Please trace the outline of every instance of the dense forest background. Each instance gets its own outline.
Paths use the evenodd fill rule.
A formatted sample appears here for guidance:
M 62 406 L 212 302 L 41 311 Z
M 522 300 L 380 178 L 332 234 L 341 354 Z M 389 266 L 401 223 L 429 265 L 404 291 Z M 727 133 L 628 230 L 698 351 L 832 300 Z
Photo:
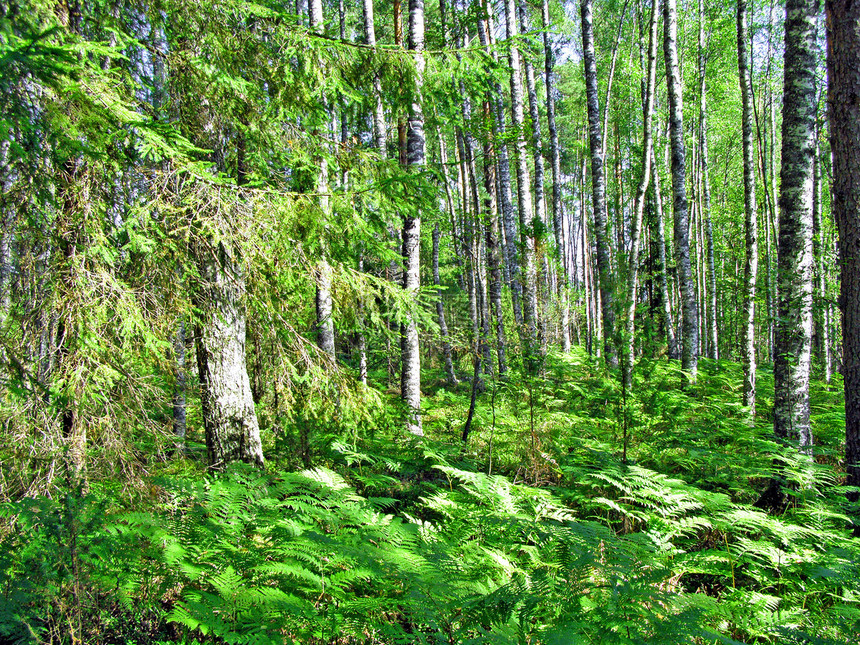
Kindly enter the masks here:
M 822 7 L 810 0 L 721 3 L 660 1 L 408 0 L 259 0 L 10 0 L 0 10 L 0 643 L 848 643 L 860 635 L 860 398 L 860 222 L 859 10 L 843 0 Z

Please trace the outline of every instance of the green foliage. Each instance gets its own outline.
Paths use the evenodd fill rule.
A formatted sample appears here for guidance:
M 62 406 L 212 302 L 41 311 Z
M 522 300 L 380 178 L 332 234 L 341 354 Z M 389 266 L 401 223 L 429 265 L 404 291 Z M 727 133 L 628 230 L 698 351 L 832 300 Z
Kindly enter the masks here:
M 731 407 L 739 377 L 734 366 L 704 363 L 695 391 L 677 392 L 667 386 L 685 378 L 665 362 L 642 366 L 649 380 L 637 383 L 628 404 L 634 411 L 627 465 L 621 462 L 622 402 L 616 386 L 577 351 L 569 357 L 550 357 L 544 376 L 489 385 L 478 406 L 485 407 L 467 452 L 458 444 L 459 428 L 445 425 L 437 410 L 467 409 L 468 393 L 437 391 L 424 426 L 441 439 L 419 445 L 393 439 L 381 416 L 375 437 L 358 431 L 318 449 L 329 465 L 292 473 L 237 467 L 217 476 L 176 468 L 156 481 L 144 511 L 125 511 L 105 492 L 6 504 L 2 572 L 4 635 L 20 642 L 36 642 L 52 632 L 60 643 L 78 633 L 88 642 L 159 638 L 180 642 L 275 643 L 374 642 L 389 643 L 484 642 L 507 643 L 845 643 L 860 630 L 857 587 L 860 550 L 845 528 L 844 493 L 826 455 L 834 401 L 822 390 L 814 421 L 824 463 L 814 463 L 767 439 L 767 428 L 748 425 L 743 410 Z M 771 516 L 750 505 L 775 471 L 791 483 L 792 501 L 784 515 Z

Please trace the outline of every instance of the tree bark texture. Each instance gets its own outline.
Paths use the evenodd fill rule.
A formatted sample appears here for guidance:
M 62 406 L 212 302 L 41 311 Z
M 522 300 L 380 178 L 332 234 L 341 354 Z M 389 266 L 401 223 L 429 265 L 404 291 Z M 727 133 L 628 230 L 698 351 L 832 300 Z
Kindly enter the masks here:
M 537 292 L 537 272 L 535 260 L 534 225 L 534 214 L 530 175 L 528 167 L 527 147 L 524 132 L 524 107 L 521 63 L 519 50 L 513 41 L 517 35 L 516 9 L 514 0 L 505 0 L 505 9 L 507 36 L 509 40 L 509 55 L 512 123 L 515 134 L 515 159 L 517 171 L 517 188 L 520 234 L 520 241 L 523 253 L 522 262 L 523 321 L 522 340 L 524 359 L 531 370 L 538 349 L 537 327 L 538 321 Z
M 581 0 L 581 13 L 583 47 L 585 70 L 586 94 L 589 128 L 589 142 L 591 154 L 592 201 L 596 248 L 596 258 L 603 327 L 602 333 L 605 349 L 605 360 L 610 367 L 618 366 L 618 358 L 615 345 L 615 309 L 607 231 L 607 215 L 603 149 L 598 92 L 596 60 L 593 31 L 593 0 Z
M 625 347 L 623 359 L 622 379 L 625 392 L 630 392 L 632 385 L 632 375 L 634 362 L 635 320 L 636 300 L 638 285 L 640 243 L 646 194 L 650 182 L 651 166 L 651 159 L 653 147 L 652 122 L 656 76 L 658 9 L 659 0 L 652 0 L 652 9 L 649 26 L 649 42 L 643 114 L 643 143 L 641 177 L 634 199 L 634 212 L 631 224 L 631 247 L 629 261 L 625 319 Z
M 755 418 L 756 380 L 755 327 L 755 311 L 758 259 L 758 237 L 756 191 L 755 152 L 753 136 L 753 109 L 752 80 L 748 47 L 749 39 L 747 28 L 747 0 L 738 0 L 736 17 L 739 79 L 742 103 L 743 164 L 745 217 L 744 224 L 746 250 L 744 276 L 741 349 L 744 374 L 743 379 L 743 403 L 749 410 L 750 417 Z
M 489 300 L 496 326 L 496 347 L 498 363 L 498 373 L 501 378 L 507 374 L 506 351 L 506 339 L 504 326 L 502 302 L 502 275 L 501 266 L 502 260 L 500 252 L 498 210 L 496 196 L 496 177 L 494 160 L 492 155 L 493 147 L 490 140 L 486 140 L 484 144 L 484 179 L 486 196 L 485 201 L 485 211 L 487 218 L 485 230 L 486 240 L 486 250 L 489 280 L 488 289 Z M 490 106 L 488 101 L 485 105 L 485 118 L 489 117 Z
M 706 48 L 704 0 L 699 0 L 699 62 L 700 84 L 700 118 L 699 137 L 702 198 L 702 221 L 706 246 L 704 250 L 707 256 L 708 296 L 706 311 L 706 325 L 708 341 L 708 357 L 715 360 L 719 357 L 719 343 L 717 323 L 717 293 L 715 263 L 715 254 L 711 213 L 711 196 L 709 176 L 709 160 L 708 137 L 706 68 L 708 53 Z
M 246 333 L 246 316 L 244 304 L 245 281 L 240 266 L 225 242 L 216 245 L 200 244 L 196 254 L 201 283 L 198 290 L 197 300 L 201 321 L 196 334 L 198 367 L 201 386 L 201 399 L 207 449 L 211 466 L 221 468 L 235 460 L 262 465 L 264 461 L 259 430 L 246 363 L 245 341 Z
M 561 190 L 561 171 L 559 137 L 556 121 L 555 89 L 554 74 L 555 54 L 553 50 L 550 32 L 549 0 L 542 0 L 542 20 L 544 49 L 547 122 L 550 146 L 552 182 L 551 210 L 556 247 L 562 271 L 557 283 L 562 312 L 562 350 L 567 353 L 571 349 L 570 326 L 569 278 L 567 270 L 567 257 L 562 217 Z
M 653 233 L 656 237 L 656 241 L 659 265 L 656 269 L 658 273 L 660 290 L 667 344 L 667 354 L 670 359 L 678 360 L 679 356 L 675 331 L 675 327 L 672 315 L 672 303 L 669 288 L 669 280 L 667 274 L 668 269 L 666 245 L 665 225 L 662 194 L 660 188 L 660 179 L 654 151 L 652 148 L 651 160 L 653 175 L 653 194 L 655 211 L 654 215 L 655 223 Z
M 409 0 L 409 28 L 408 47 L 414 54 L 416 69 L 416 86 L 409 112 L 407 132 L 407 165 L 412 170 L 422 170 L 425 163 L 425 145 L 424 122 L 421 100 L 424 68 L 424 0 Z M 407 431 L 416 436 L 423 436 L 420 412 L 420 352 L 417 320 L 411 314 L 403 326 L 401 344 L 402 363 L 401 378 L 401 395 L 408 408 Z M 420 267 L 419 260 L 421 219 L 418 211 L 405 214 L 403 224 L 403 255 L 404 261 L 403 288 L 414 302 L 420 288 Z
M 672 179 L 674 212 L 675 256 L 681 292 L 682 309 L 682 368 L 689 374 L 692 381 L 696 380 L 699 340 L 699 324 L 694 280 L 692 274 L 690 256 L 690 224 L 685 180 L 686 172 L 686 148 L 684 138 L 682 88 L 677 49 L 677 13 L 676 0 L 664 0 L 664 49 L 669 105 Z
M 501 87 L 496 83 L 490 99 L 493 110 L 493 137 L 498 165 L 499 199 L 501 210 L 501 220 L 506 270 L 510 283 L 514 316 L 517 325 L 523 325 L 522 298 L 522 290 L 520 278 L 519 255 L 516 238 L 516 227 L 511 180 L 509 151 L 506 143 L 507 137 Z M 491 47 L 492 21 L 491 4 L 486 0 L 483 6 L 485 20 L 478 23 L 480 43 L 490 55 L 495 56 Z
M 817 0 L 788 0 L 786 7 L 781 178 L 778 253 L 778 305 L 776 331 L 774 430 L 777 438 L 797 442 L 803 450 L 811 450 L 812 440 L 809 417 L 809 381 L 811 357 L 812 317 L 812 235 L 813 167 L 816 125 L 815 81 L 816 63 L 816 18 L 819 6 Z
M 860 145 L 860 22 L 860 5 L 850 0 L 828 0 L 826 4 L 828 37 L 828 95 L 831 147 L 833 154 L 833 182 L 832 197 L 839 238 L 841 283 L 840 305 L 842 312 L 843 336 L 843 368 L 846 414 L 846 449 L 845 458 L 848 486 L 860 487 Z M 860 513 L 856 506 L 849 511 L 853 515 L 854 535 L 860 537 Z M 849 499 L 856 504 L 859 496 L 856 492 L 849 495 Z
M 382 99 L 382 91 L 380 75 L 378 71 L 374 71 L 373 82 L 374 105 L 373 120 L 373 133 L 375 146 L 381 158 L 386 158 L 386 127 Z M 369 47 L 376 47 L 377 42 L 375 33 L 373 0 L 363 0 L 363 14 L 366 42 Z
M 434 285 L 437 287 L 437 298 L 436 302 L 437 320 L 439 325 L 446 376 L 450 384 L 456 385 L 458 380 L 454 372 L 451 348 L 445 315 L 439 271 L 439 247 L 441 232 L 438 223 L 433 230 L 432 264 Z
M 821 200 L 821 183 L 820 152 L 817 135 L 814 162 L 813 189 L 814 193 L 813 206 L 813 259 L 815 264 L 814 305 L 814 338 L 818 355 L 818 362 L 821 368 L 824 380 L 829 384 L 831 379 L 831 355 L 829 321 L 829 310 L 830 304 L 827 300 L 826 278 L 827 272 L 827 255 L 825 251 L 824 234 L 822 225 Z

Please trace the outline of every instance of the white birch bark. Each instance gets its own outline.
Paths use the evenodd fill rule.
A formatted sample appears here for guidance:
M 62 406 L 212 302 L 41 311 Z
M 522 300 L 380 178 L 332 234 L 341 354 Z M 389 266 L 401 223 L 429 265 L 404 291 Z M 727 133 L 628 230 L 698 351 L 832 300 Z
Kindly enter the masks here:
M 813 164 L 815 148 L 816 115 L 815 92 L 816 54 L 816 21 L 819 5 L 817 0 L 787 0 L 786 6 L 781 181 L 779 205 L 778 286 L 775 363 L 774 431 L 777 438 L 797 443 L 803 451 L 811 453 L 812 439 L 809 418 L 809 377 L 811 358 L 812 312 L 812 242 Z
M 408 47 L 413 53 L 416 69 L 416 84 L 407 122 L 407 164 L 410 170 L 421 170 L 425 163 L 425 145 L 424 122 L 421 100 L 425 62 L 424 57 L 425 21 L 423 0 L 409 0 L 409 24 Z M 401 349 L 401 395 L 409 411 L 407 430 L 415 436 L 423 436 L 420 412 L 420 352 L 417 320 L 410 314 L 402 328 Z M 420 240 L 421 220 L 420 213 L 416 211 L 405 215 L 403 219 L 403 256 L 404 260 L 403 287 L 410 299 L 415 303 L 420 287 Z
M 615 306 L 611 273 L 611 261 L 608 248 L 606 194 L 604 167 L 603 142 L 601 129 L 593 30 L 593 0 L 581 0 L 581 8 L 583 55 L 585 68 L 586 94 L 588 116 L 589 142 L 591 154 L 592 200 L 596 248 L 597 279 L 602 323 L 602 334 L 605 351 L 605 360 L 610 367 L 617 367 L 618 361 L 615 340 Z
M 737 0 L 737 13 L 736 18 L 739 78 L 742 106 L 743 163 L 745 216 L 744 223 L 746 252 L 744 274 L 741 350 L 744 374 L 743 383 L 743 404 L 748 408 L 750 417 L 755 418 L 756 380 L 755 328 L 755 309 L 758 261 L 758 240 L 755 161 L 754 157 L 752 80 L 748 47 L 749 39 L 747 28 L 747 0 Z
M 689 375 L 690 380 L 695 383 L 698 363 L 699 325 L 695 289 L 690 260 L 690 223 L 685 179 L 686 175 L 686 148 L 684 139 L 682 85 L 678 60 L 677 37 L 677 15 L 676 0 L 664 0 L 664 48 L 669 104 L 675 245 L 675 256 L 681 293 L 682 329 L 682 367 Z

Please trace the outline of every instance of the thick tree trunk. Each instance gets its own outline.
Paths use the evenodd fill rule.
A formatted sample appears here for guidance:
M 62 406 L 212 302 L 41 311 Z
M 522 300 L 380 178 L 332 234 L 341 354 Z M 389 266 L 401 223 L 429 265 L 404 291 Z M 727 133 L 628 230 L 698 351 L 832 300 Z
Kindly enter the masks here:
M 517 185 L 520 233 L 520 240 L 523 252 L 522 282 L 523 298 L 523 318 L 524 328 L 521 336 L 525 363 L 530 372 L 535 366 L 536 355 L 539 347 L 538 342 L 537 272 L 535 260 L 535 246 L 533 234 L 534 226 L 534 215 L 530 174 L 528 168 L 527 148 L 524 133 L 524 109 L 520 54 L 514 40 L 517 36 L 516 10 L 514 0 L 505 0 L 506 31 L 509 41 L 509 54 L 512 124 L 516 134 L 515 147 L 515 159 L 517 167 Z
M 831 147 L 833 155 L 833 208 L 838 228 L 841 272 L 841 290 L 840 299 L 843 329 L 843 368 L 846 420 L 846 450 L 845 459 L 847 475 L 846 485 L 860 488 L 860 148 L 857 144 L 860 139 L 860 46 L 860 5 L 849 0 L 828 0 L 826 4 L 828 36 L 828 95 Z M 860 511 L 857 506 L 858 493 L 854 492 L 849 495 L 855 537 L 860 537 Z
M 589 125 L 589 141 L 591 153 L 592 193 L 592 201 L 595 232 L 597 268 L 603 327 L 602 333 L 605 349 L 605 360 L 610 367 L 617 367 L 618 361 L 615 340 L 615 310 L 607 230 L 606 190 L 605 183 L 603 146 L 600 120 L 596 60 L 594 45 L 592 7 L 593 0 L 581 0 L 582 35 L 585 70 L 587 108 Z
M 697 373 L 699 337 L 699 325 L 696 299 L 690 259 L 690 226 L 685 179 L 686 173 L 686 150 L 684 138 L 682 88 L 678 59 L 677 40 L 677 15 L 676 0 L 664 0 L 664 48 L 669 102 L 670 134 L 672 154 L 672 173 L 674 214 L 675 256 L 682 298 L 682 367 L 695 383 Z
M 809 377 L 811 357 L 812 315 L 812 232 L 813 168 L 816 116 L 815 91 L 816 56 L 815 25 L 819 6 L 817 0 L 787 0 L 785 32 L 785 77 L 783 101 L 782 153 L 778 261 L 778 305 L 776 331 L 774 430 L 776 438 L 797 442 L 803 451 L 811 453 L 812 441 L 809 418 Z
M 409 30 L 408 45 L 413 54 L 416 67 L 416 86 L 409 112 L 407 136 L 407 164 L 411 171 L 421 170 L 425 162 L 425 147 L 424 120 L 421 102 L 424 67 L 424 0 L 409 0 Z M 402 354 L 401 395 L 409 410 L 407 429 L 412 435 L 423 436 L 420 412 L 420 352 L 417 322 L 413 315 L 409 315 L 407 322 L 403 325 L 401 347 Z M 409 297 L 415 301 L 420 287 L 420 231 L 421 223 L 420 212 L 404 215 L 403 230 L 403 252 L 404 264 L 403 287 Z
M 625 393 L 630 393 L 632 385 L 632 375 L 634 363 L 635 319 L 636 299 L 638 286 L 640 242 L 646 193 L 650 182 L 651 166 L 651 159 L 653 148 L 652 122 L 656 76 L 658 9 L 659 0 L 652 0 L 652 9 L 649 30 L 649 44 L 643 114 L 643 130 L 642 173 L 634 199 L 634 212 L 631 224 L 631 247 L 629 259 L 625 320 L 625 348 L 622 367 L 622 384 Z
M 244 276 L 233 252 L 225 241 L 216 245 L 200 244 L 196 254 L 201 283 L 197 295 L 197 306 L 200 311 L 200 324 L 196 333 L 198 366 L 201 385 L 201 399 L 206 440 L 210 466 L 220 468 L 236 460 L 262 465 L 264 461 L 258 423 L 255 411 L 246 364 L 245 342 L 246 332 L 246 316 L 243 300 L 245 289 Z
M 744 275 L 741 352 L 744 371 L 743 388 L 743 404 L 748 408 L 750 417 L 755 418 L 756 380 L 755 327 L 755 308 L 758 262 L 758 237 L 756 191 L 755 154 L 753 135 L 753 109 L 752 80 L 748 47 L 749 39 L 747 28 L 747 7 L 746 0 L 738 0 L 736 17 L 739 79 L 742 103 L 743 165 L 745 218 L 744 223 L 746 252 Z

